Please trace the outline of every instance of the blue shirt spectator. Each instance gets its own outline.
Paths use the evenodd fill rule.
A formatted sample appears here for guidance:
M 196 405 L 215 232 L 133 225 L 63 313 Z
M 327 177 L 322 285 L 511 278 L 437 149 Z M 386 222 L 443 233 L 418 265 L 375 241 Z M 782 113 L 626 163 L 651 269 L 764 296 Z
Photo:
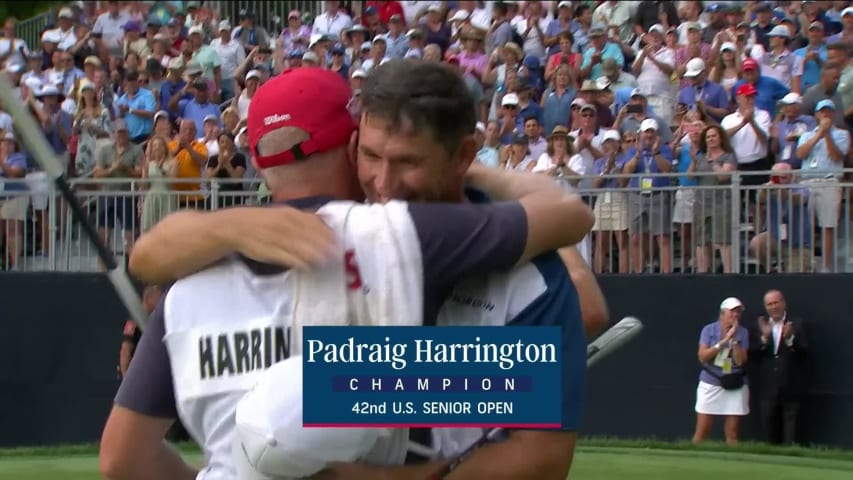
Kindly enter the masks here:
M 782 98 L 790 92 L 789 88 L 779 81 L 770 77 L 760 75 L 757 80 L 754 86 L 756 90 L 755 105 L 757 109 L 765 110 L 770 114 L 771 118 L 775 117 L 777 104 Z M 735 95 L 739 87 L 747 82 L 744 80 L 738 80 L 731 90 L 731 102 L 736 105 Z
M 675 165 L 676 169 L 679 174 L 678 179 L 679 186 L 688 187 L 697 186 L 699 183 L 699 179 L 695 177 L 691 180 L 686 173 L 693 160 L 693 157 L 691 153 L 692 144 L 689 142 L 685 142 L 680 145 L 678 163 Z
M 801 160 L 796 156 L 797 143 L 798 139 L 805 133 L 814 129 L 816 125 L 815 119 L 809 115 L 798 114 L 794 116 L 785 116 L 777 122 L 779 148 L 778 161 L 788 163 L 795 169 L 799 169 L 801 165 Z M 799 108 L 800 103 L 794 103 L 791 107 L 791 109 Z M 782 102 L 782 110 L 787 110 L 785 103 L 785 98 Z
M 801 91 L 804 92 L 808 88 L 818 83 L 820 78 L 821 67 L 816 61 L 810 59 L 803 62 L 804 69 L 801 81 Z M 827 62 L 827 47 L 825 43 L 816 48 L 808 46 L 794 50 L 794 55 L 804 59 L 809 52 L 815 51 L 820 59 L 821 64 Z
M 173 82 L 167 79 L 162 85 L 160 91 L 160 101 L 161 109 L 168 110 L 169 103 L 172 97 L 182 91 L 187 84 L 183 79 L 178 79 L 178 82 Z M 174 123 L 177 119 L 177 114 L 169 110 L 170 121 Z M 187 99 L 192 98 L 191 94 L 187 92 L 183 97 Z
M 635 172 L 633 173 L 638 174 L 650 173 L 654 174 L 665 173 L 660 170 L 652 150 L 644 147 L 640 150 L 640 155 Z M 630 179 L 629 186 L 634 189 L 643 189 L 665 187 L 670 186 L 670 179 L 662 176 L 650 177 L 642 180 L 636 175 Z M 673 163 L 673 155 L 671 149 L 661 140 L 660 153 L 668 162 Z M 637 153 L 637 147 L 633 147 L 626 152 L 629 162 Z
M 768 190 L 767 195 L 767 232 L 772 241 L 787 241 L 790 248 L 807 248 L 811 246 L 812 230 L 808 208 L 809 191 L 807 187 L 792 184 L 792 188 Z
M 219 108 L 216 104 L 205 101 L 201 103 L 195 98 L 180 100 L 178 110 L 180 118 L 192 120 L 196 126 L 198 139 L 203 136 L 204 129 L 203 127 L 205 118 L 211 115 L 219 120 Z
M 570 128 L 571 108 L 571 104 L 576 97 L 576 93 L 575 89 L 568 86 L 562 89 L 558 87 L 550 88 L 544 92 L 543 99 L 544 108 L 542 110 L 543 132 L 547 135 L 559 124 Z
M 614 43 L 608 41 L 603 48 L 601 54 L 601 60 L 609 58 L 614 59 L 621 69 L 624 65 L 625 61 L 624 56 L 620 47 Z M 588 67 L 592 64 L 592 57 L 595 52 L 595 48 L 591 47 L 585 50 L 583 54 L 583 60 L 581 65 L 581 69 L 584 69 Z M 600 62 L 592 66 L 588 78 L 596 79 L 602 76 L 601 64 Z
M 156 111 L 157 105 L 156 100 L 150 91 L 139 86 L 138 73 L 129 71 L 126 78 L 126 92 L 115 103 L 115 111 L 117 116 L 123 118 L 126 122 L 131 140 L 137 143 L 150 135 L 153 129 L 153 116 Z
M 709 106 L 715 108 L 728 109 L 730 106 L 730 100 L 728 94 L 722 86 L 706 78 L 700 85 L 690 85 L 680 89 L 677 103 L 686 105 L 691 110 L 695 110 L 697 101 L 701 100 L 705 106 Z M 725 115 L 720 116 L 709 114 L 718 124 Z M 700 74 L 704 76 L 704 72 Z

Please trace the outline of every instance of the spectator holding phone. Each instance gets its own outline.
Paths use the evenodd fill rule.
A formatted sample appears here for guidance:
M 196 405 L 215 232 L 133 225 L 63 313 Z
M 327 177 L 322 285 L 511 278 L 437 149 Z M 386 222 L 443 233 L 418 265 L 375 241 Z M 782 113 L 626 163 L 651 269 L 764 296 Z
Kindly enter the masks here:
M 739 325 L 739 321 L 744 309 L 742 302 L 738 298 L 728 297 L 720 304 L 719 319 L 705 326 L 702 330 L 699 342 L 698 358 L 702 368 L 699 379 L 695 409 L 697 413 L 697 419 L 693 442 L 698 443 L 707 439 L 711 432 L 714 416 L 725 416 L 724 428 L 726 443 L 732 446 L 738 443 L 740 418 L 749 414 L 749 389 L 747 382 L 745 369 L 748 356 L 749 338 L 747 329 Z
M 765 293 L 763 300 L 767 316 L 758 316 L 756 335 L 758 342 L 753 342 L 752 356 L 759 364 L 758 384 L 763 432 L 767 441 L 772 444 L 793 444 L 797 442 L 798 422 L 800 416 L 801 400 L 807 386 L 808 373 L 806 361 L 809 350 L 808 341 L 802 319 L 788 314 L 784 296 L 780 290 L 771 290 Z

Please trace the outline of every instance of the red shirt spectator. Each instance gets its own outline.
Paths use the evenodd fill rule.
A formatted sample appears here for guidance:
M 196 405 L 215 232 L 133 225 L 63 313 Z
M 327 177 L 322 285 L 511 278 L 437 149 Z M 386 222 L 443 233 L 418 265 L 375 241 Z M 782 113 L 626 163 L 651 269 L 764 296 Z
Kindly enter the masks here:
M 389 23 L 392 15 L 396 14 L 400 15 L 403 20 L 405 28 L 405 13 L 399 1 L 367 1 L 365 7 L 365 9 L 372 6 L 377 10 L 381 23 L 385 25 Z M 364 26 L 369 26 L 365 23 L 366 19 L 364 15 L 362 15 L 361 21 Z

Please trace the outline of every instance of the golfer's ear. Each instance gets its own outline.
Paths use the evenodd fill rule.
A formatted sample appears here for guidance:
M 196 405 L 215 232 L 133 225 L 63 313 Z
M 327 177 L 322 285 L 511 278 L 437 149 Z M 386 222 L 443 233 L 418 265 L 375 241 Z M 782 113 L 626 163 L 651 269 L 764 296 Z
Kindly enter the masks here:
M 357 128 L 352 134 L 348 147 L 347 151 L 351 165 L 356 169 L 357 159 L 358 133 L 359 133 Z

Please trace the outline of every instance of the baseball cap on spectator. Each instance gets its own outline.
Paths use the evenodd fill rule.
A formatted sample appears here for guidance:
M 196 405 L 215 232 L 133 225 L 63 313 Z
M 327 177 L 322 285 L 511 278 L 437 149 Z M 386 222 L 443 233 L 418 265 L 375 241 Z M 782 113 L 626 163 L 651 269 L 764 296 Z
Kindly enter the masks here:
M 599 85 L 593 80 L 588 79 L 583 81 L 581 87 L 580 92 L 596 92 L 600 91 Z
M 597 23 L 593 23 L 588 31 L 588 37 L 602 36 L 606 34 L 606 28 L 603 24 Z
M 564 0 L 565 1 L 560 1 L 558 4 L 558 8 L 571 8 L 572 6 L 572 2 Z
M 612 58 L 606 58 L 601 61 L 600 66 L 603 74 L 608 76 L 613 74 L 620 69 L 620 67 L 616 60 Z
M 739 308 L 744 308 L 743 304 L 738 298 L 734 297 L 728 297 L 721 302 L 720 306 L 720 310 L 733 310 Z
M 370 41 L 366 41 L 362 43 L 361 47 L 361 51 L 368 51 L 372 48 L 372 44 Z
M 209 114 L 203 118 L 203 123 L 210 121 L 218 123 L 219 122 L 219 118 L 217 115 Z
M 208 85 L 207 81 L 201 78 L 197 78 L 192 84 L 192 87 L 198 90 L 203 91 L 207 91 L 208 89 Z
M 638 88 L 636 88 L 631 91 L 630 98 L 639 97 L 644 98 L 645 100 L 646 97 L 644 93 Z
M 61 9 L 60 9 L 58 13 L 57 18 L 73 19 L 74 17 L 73 11 L 69 8 L 65 7 Z
M 387 41 L 385 37 L 381 35 L 377 35 L 372 41 L 374 44 L 378 42 L 386 43 L 387 45 Z
M 365 9 L 363 13 L 366 16 L 370 16 L 378 14 L 378 11 L 376 7 L 371 5 L 366 8 Z
M 795 92 L 790 92 L 783 97 L 779 102 L 786 105 L 802 104 L 802 97 Z
M 597 107 L 592 103 L 586 103 L 586 102 L 582 105 L 581 106 L 580 111 L 582 112 L 587 110 L 592 111 L 592 112 L 597 114 Z
M 572 107 L 577 106 L 581 107 L 587 103 L 583 98 L 578 97 L 574 99 L 571 104 Z
M 299 58 L 297 59 L 301 59 L 304 54 L 303 50 L 295 49 L 289 53 L 289 58 L 294 59 Z
M 611 83 L 612 83 L 608 77 L 604 76 L 600 76 L 594 81 L 600 92 L 608 89 L 611 85 Z
M 736 96 L 743 96 L 741 95 L 751 96 L 756 95 L 757 91 L 753 85 L 748 83 L 744 83 L 737 88 L 736 92 Z
M 253 78 L 256 79 L 260 79 L 261 77 L 261 73 L 257 70 L 252 70 L 248 71 L 247 73 L 244 80 L 247 81 Z
M 334 55 L 337 54 L 337 55 L 341 55 L 345 54 L 345 50 L 346 50 L 343 44 L 337 43 L 330 49 L 330 53 Z
M 291 10 L 288 15 L 288 20 L 295 18 L 301 18 L 301 15 L 299 10 Z
M 791 37 L 789 29 L 783 25 L 777 25 L 766 35 L 769 37 L 779 37 L 789 39 Z
M 853 7 L 847 7 L 842 10 L 841 15 L 843 17 L 849 15 L 853 15 Z
M 666 33 L 666 29 L 660 24 L 653 24 L 649 29 L 648 33 L 652 33 L 654 32 L 663 35 Z
M 398 23 L 402 23 L 402 16 L 399 14 L 394 14 L 389 18 L 389 22 Z
M 17 62 L 8 62 L 5 69 L 11 73 L 19 73 L 24 70 L 25 66 L 25 65 L 22 64 Z
M 743 29 L 748 30 L 752 29 L 751 28 L 751 24 L 749 22 L 745 22 L 745 21 L 737 24 L 736 29 L 737 30 Z
M 823 31 L 824 30 L 824 26 L 822 22 L 818 21 L 814 21 L 809 25 L 808 30 L 810 31 L 815 29 Z
M 704 62 L 701 58 L 697 57 L 687 62 L 686 67 L 685 73 L 683 75 L 684 77 L 691 78 L 695 77 L 699 75 L 705 70 L 706 66 Z
M 758 70 L 759 68 L 757 61 L 751 58 L 747 58 L 743 61 L 742 65 L 742 69 L 743 71 L 752 70 Z
M 550 133 L 549 137 L 563 137 L 567 136 L 569 132 L 567 127 L 563 125 L 556 125 L 552 130 Z
M 319 59 L 317 55 L 312 51 L 308 51 L 303 54 L 302 59 L 303 62 L 319 63 Z
M 61 34 L 59 29 L 50 29 L 52 30 L 47 30 L 42 34 L 41 39 L 42 42 L 59 44 L 62 40 Z
M 186 64 L 185 73 L 190 76 L 198 75 L 204 72 L 200 64 L 194 61 L 191 61 Z
M 686 26 L 687 30 L 696 30 L 701 31 L 702 29 L 702 25 L 698 22 L 687 22 Z
M 619 142 L 621 141 L 621 137 L 620 133 L 616 130 L 612 129 L 607 129 L 604 133 L 602 140 L 602 142 L 606 142 L 611 140 L 614 141 Z
M 526 135 L 522 133 L 517 133 L 519 134 L 514 135 L 512 141 L 513 144 L 522 145 L 527 145 L 529 144 L 529 140 L 527 136 Z
M 506 51 L 510 51 L 512 53 L 520 60 L 524 57 L 524 53 L 521 47 L 517 44 L 513 42 L 508 42 L 502 46 L 502 53 L 506 54 Z
M 470 14 L 468 11 L 464 10 L 458 10 L 449 20 L 450 22 L 463 21 L 467 20 L 469 18 Z
M 721 53 L 723 51 L 727 51 L 736 52 L 737 48 L 735 44 L 731 42 L 725 42 L 721 45 L 720 49 Z
M 187 10 L 200 8 L 199 7 L 200 5 L 200 2 L 196 1 L 188 1 L 186 5 Z
M 125 32 L 141 32 L 141 25 L 139 21 L 133 20 L 131 20 L 124 24 L 122 28 L 123 28 Z
M 815 112 L 817 112 L 827 108 L 833 110 L 833 112 L 836 108 L 836 107 L 833 101 L 829 99 L 825 99 L 818 102 L 815 108 Z
M 60 103 L 65 99 L 65 95 L 61 92 L 53 85 L 48 84 L 41 87 L 36 95 L 37 98 L 41 98 L 49 96 L 58 96 Z
M 477 122 L 475 126 L 475 131 L 477 131 L 481 133 L 485 133 L 486 128 L 484 123 L 482 122 Z
M 96 56 L 92 55 L 86 57 L 84 61 L 84 65 L 93 65 L 97 67 L 101 66 L 102 64 L 101 60 Z
M 233 28 L 228 20 L 223 20 L 219 22 L 218 26 L 218 30 L 222 31 L 223 30 L 229 31 Z
M 366 72 L 362 69 L 355 69 L 351 75 L 351 78 L 364 78 L 367 76 Z
M 642 121 L 638 131 L 643 132 L 650 130 L 658 131 L 659 128 L 656 120 L 651 118 L 647 118 Z
M 442 11 L 442 7 L 437 4 L 433 4 L 428 7 L 427 12 L 436 13 L 441 13 Z
M 95 90 L 95 84 L 92 82 L 88 80 L 83 80 L 79 88 L 80 92 L 86 91 L 89 90 Z
M 423 32 L 418 28 L 411 28 L 405 35 L 409 38 L 423 38 Z
M 512 106 L 518 106 L 519 102 L 519 99 L 517 95 L 513 93 L 509 93 L 504 95 L 501 101 L 501 107 Z
M 260 169 L 288 164 L 316 153 L 322 153 L 348 144 L 356 126 L 348 108 L 350 100 L 350 87 L 340 75 L 331 71 L 313 68 L 303 69 L 292 69 L 274 77 L 257 90 L 250 103 L 247 118 L 250 149 Z M 262 156 L 257 151 L 258 142 L 267 134 L 283 127 L 295 127 L 305 131 L 310 138 L 284 151 Z
M 714 13 L 719 12 L 723 10 L 723 7 L 718 3 L 711 3 L 705 7 L 705 11 L 709 12 L 710 13 Z
M 115 133 L 120 132 L 122 131 L 127 132 L 129 131 L 126 121 L 123 119 L 118 119 L 113 123 L 113 127 L 112 131 Z
M 321 34 L 313 34 L 310 36 L 309 43 L 309 49 L 312 48 L 318 43 L 324 40 L 324 36 Z
M 163 110 L 159 110 L 161 111 L 156 112 L 153 118 L 153 122 L 156 123 L 161 118 L 169 118 L 169 113 Z

